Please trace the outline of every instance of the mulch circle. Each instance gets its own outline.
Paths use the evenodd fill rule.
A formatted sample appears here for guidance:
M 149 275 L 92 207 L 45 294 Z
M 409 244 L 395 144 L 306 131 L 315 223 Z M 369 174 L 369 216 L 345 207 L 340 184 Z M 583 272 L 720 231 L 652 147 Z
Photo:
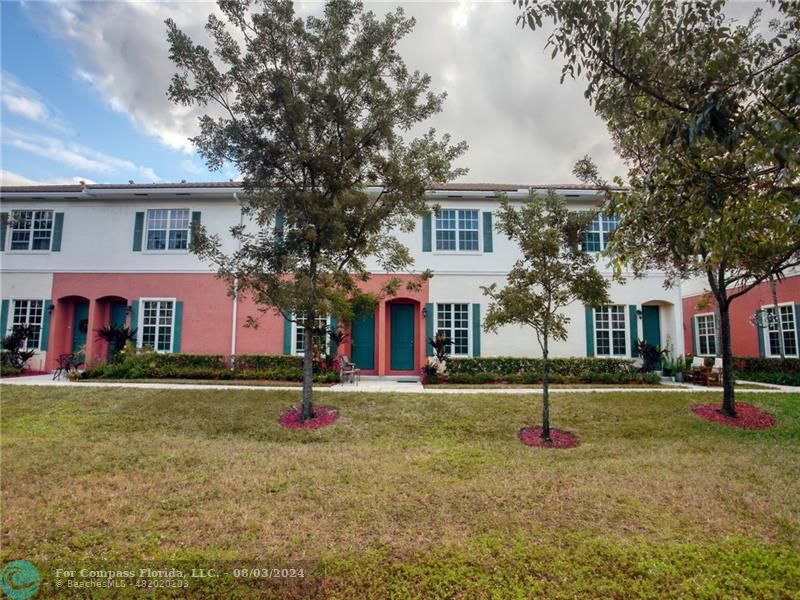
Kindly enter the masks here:
M 720 412 L 723 404 L 715 404 L 699 405 L 692 408 L 692 412 L 703 419 L 725 425 L 754 430 L 772 428 L 775 424 L 775 420 L 773 416 L 760 410 L 752 404 L 742 403 L 736 403 L 737 418 L 733 418 Z
M 519 430 L 518 437 L 523 444 L 530 446 L 548 448 L 570 448 L 578 446 L 581 443 L 577 437 L 569 433 L 555 429 L 550 429 L 551 444 L 541 439 L 542 427 L 527 427 Z
M 338 419 L 338 411 L 334 408 L 314 406 L 314 417 L 305 421 L 301 421 L 301 410 L 297 407 L 292 407 L 279 418 L 278 422 L 283 426 L 290 429 L 319 429 L 333 424 Z

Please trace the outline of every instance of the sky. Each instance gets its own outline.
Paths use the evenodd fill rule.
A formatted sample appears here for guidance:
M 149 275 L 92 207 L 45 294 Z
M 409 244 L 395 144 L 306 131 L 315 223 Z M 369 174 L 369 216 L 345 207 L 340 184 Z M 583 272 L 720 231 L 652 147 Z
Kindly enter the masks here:
M 198 42 L 207 40 L 203 27 L 209 14 L 218 10 L 209 2 L 148 2 L 144 1 L 78 2 L 28 0 L 24 2 L 0 2 L 1 45 L 0 118 L 0 175 L 3 185 L 86 182 L 93 183 L 220 181 L 239 178 L 233 166 L 210 172 L 187 138 L 196 133 L 199 110 L 174 106 L 165 94 L 174 69 L 169 59 L 164 20 L 169 16 Z M 408 67 L 431 74 L 433 91 L 447 91 L 443 111 L 425 123 L 468 143 L 470 150 L 455 163 L 470 170 L 458 181 L 529 184 L 571 183 L 574 162 L 589 153 L 607 179 L 625 173 L 604 126 L 583 97 L 583 82 L 567 80 L 560 86 L 560 65 L 545 51 L 546 33 L 520 29 L 515 22 L 518 11 L 508 0 L 501 2 L 417 2 L 402 4 L 408 15 L 416 17 L 417 27 L 398 47 Z M 381 15 L 394 9 L 396 2 L 366 2 L 366 8 Z M 321 2 L 297 2 L 296 9 L 302 15 L 320 11 Z

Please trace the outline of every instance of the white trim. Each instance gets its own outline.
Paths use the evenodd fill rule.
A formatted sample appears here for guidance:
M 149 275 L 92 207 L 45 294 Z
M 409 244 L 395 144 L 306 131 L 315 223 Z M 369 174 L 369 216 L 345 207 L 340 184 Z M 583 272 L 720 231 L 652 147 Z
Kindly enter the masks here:
M 14 255 L 47 255 L 52 253 L 53 240 L 55 229 L 56 209 L 47 207 L 37 208 L 28 208 L 23 207 L 19 208 L 8 208 L 9 220 L 6 226 L 6 238 L 5 242 L 6 246 L 1 250 Z M 42 249 L 36 250 L 32 248 L 33 242 L 33 222 L 31 225 L 30 236 L 27 249 L 21 250 L 12 249 L 13 232 L 14 232 L 13 224 L 14 220 L 13 215 L 14 212 L 43 212 L 48 211 L 52 213 L 49 244 L 47 249 Z
M 161 297 L 145 297 L 137 299 L 139 306 L 137 318 L 137 337 L 136 347 L 139 349 L 143 348 L 143 342 L 144 332 L 143 328 L 144 314 L 144 302 L 172 302 L 172 318 L 170 326 L 170 341 L 168 350 L 159 350 L 154 347 L 153 350 L 158 353 L 173 353 L 175 337 L 175 321 L 177 302 L 177 298 Z M 156 327 L 156 335 L 158 334 L 158 324 Z
M 142 246 L 142 252 L 149 254 L 189 254 L 189 246 L 191 242 L 192 209 L 188 207 L 173 208 L 156 207 L 145 209 L 144 224 L 144 238 Z M 159 229 L 156 231 L 166 231 L 165 241 L 166 247 L 163 249 L 148 249 L 150 228 L 149 227 L 149 213 L 153 211 L 167 211 L 167 225 L 165 230 Z M 169 239 L 171 231 L 185 231 L 182 229 L 171 229 L 170 225 L 171 211 L 188 211 L 188 225 L 186 230 L 187 234 L 187 248 L 183 248 L 169 249 Z
M 792 307 L 791 315 L 794 326 L 795 347 L 797 351 L 794 353 L 786 353 L 785 356 L 790 357 L 796 357 L 800 356 L 800 340 L 798 337 L 798 327 L 795 301 L 789 301 L 787 302 L 779 302 L 777 307 L 788 306 Z M 770 358 L 780 358 L 780 353 L 774 354 L 770 352 L 769 330 L 769 326 L 765 324 L 762 328 L 761 334 L 764 346 L 764 356 Z M 775 304 L 761 305 L 760 310 L 775 309 Z M 784 330 L 777 332 L 782 335 Z
M 694 324 L 694 344 L 695 356 L 712 357 L 716 357 L 719 353 L 718 343 L 719 337 L 717 318 L 717 314 L 714 312 L 707 312 L 703 313 L 697 313 L 692 316 Z M 701 353 L 699 325 L 697 319 L 699 317 L 712 317 L 712 321 L 714 328 L 713 336 L 715 353 Z
M 619 306 L 623 307 L 623 314 L 625 326 L 625 334 L 624 338 L 625 346 L 625 352 L 622 354 L 600 354 L 598 350 L 597 333 L 597 308 L 593 308 L 593 331 L 594 357 L 601 358 L 631 358 L 630 337 L 631 328 L 629 310 L 629 305 L 626 304 L 612 303 L 599 308 L 608 308 L 614 306 Z M 613 353 L 613 335 L 609 340 L 609 348 Z M 610 335 L 615 329 L 609 329 Z M 609 314 L 609 325 L 611 318 Z
M 482 215 L 483 211 L 479 208 L 470 208 L 442 207 L 439 211 L 448 210 L 452 210 L 456 212 L 456 229 L 452 230 L 442 230 L 445 231 L 455 231 L 455 241 L 456 249 L 452 250 L 441 250 L 436 248 L 437 243 L 436 236 L 437 229 L 436 224 L 437 215 L 435 210 L 432 215 L 432 254 L 437 255 L 448 255 L 479 256 L 484 254 L 483 241 L 483 220 Z M 477 231 L 478 237 L 478 250 L 458 250 L 459 241 L 458 214 L 459 211 L 469 211 L 478 213 L 477 219 L 478 227 Z M 474 230 L 464 230 L 468 232 Z
M 293 312 L 291 318 L 291 355 L 303 357 L 306 352 L 298 352 L 297 347 L 297 324 L 296 319 Z M 331 321 L 331 316 L 327 314 L 326 321 L 326 326 L 330 329 Z M 325 348 L 327 354 L 328 347 L 328 339 L 326 335 L 325 344 Z
M 34 298 L 25 297 L 21 298 L 8 298 L 9 302 L 9 314 L 7 315 L 6 330 L 3 334 L 3 337 L 6 337 L 12 333 L 14 325 L 15 302 L 25 302 L 42 301 L 41 321 L 39 324 L 39 338 L 33 348 L 25 348 L 28 350 L 36 350 L 41 352 L 41 348 L 42 334 L 46 317 L 45 312 L 47 309 L 47 298 Z M 27 314 L 30 315 L 30 307 L 29 305 Z
M 472 305 L 476 303 L 460 300 L 429 300 L 428 302 L 433 304 L 433 335 L 435 336 L 439 330 L 438 325 L 438 308 L 439 304 L 447 304 L 451 305 L 458 304 L 467 304 L 467 321 L 468 343 L 468 350 L 466 354 L 458 354 L 454 352 L 449 353 L 450 356 L 456 358 L 464 358 L 473 357 L 474 352 L 473 337 L 473 310 Z M 425 343 L 426 352 L 427 350 L 428 340 L 426 338 Z

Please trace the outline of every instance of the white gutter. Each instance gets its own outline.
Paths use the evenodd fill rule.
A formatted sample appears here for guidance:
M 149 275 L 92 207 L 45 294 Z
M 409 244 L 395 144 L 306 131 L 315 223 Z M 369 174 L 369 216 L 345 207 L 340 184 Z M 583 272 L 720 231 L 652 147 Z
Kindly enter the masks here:
M 230 349 L 231 361 L 231 367 L 234 367 L 233 362 L 236 355 L 237 326 L 238 318 L 238 278 L 235 278 L 233 286 L 233 299 L 231 345 Z M 233 197 L 240 209 L 240 228 L 243 224 L 243 212 L 238 192 L 233 192 Z M 241 239 L 238 240 L 238 250 L 241 250 Z

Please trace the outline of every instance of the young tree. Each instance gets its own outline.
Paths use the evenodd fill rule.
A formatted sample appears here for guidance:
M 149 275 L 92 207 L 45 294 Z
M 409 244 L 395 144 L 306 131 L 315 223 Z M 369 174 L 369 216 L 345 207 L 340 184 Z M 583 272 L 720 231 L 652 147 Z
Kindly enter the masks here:
M 566 203 L 552 190 L 543 196 L 532 192 L 522 207 L 515 209 L 506 197 L 501 199 L 496 228 L 518 244 L 523 257 L 516 261 L 508 276 L 506 286 L 498 290 L 496 283 L 481 289 L 491 300 L 483 326 L 486 331 L 495 331 L 501 326 L 511 324 L 527 325 L 533 329 L 542 354 L 543 364 L 543 427 L 541 437 L 551 443 L 549 412 L 549 340 L 566 340 L 569 318 L 559 311 L 576 300 L 593 307 L 610 303 L 607 293 L 608 282 L 597 269 L 595 259 L 579 247 L 580 230 L 586 225 L 585 215 L 568 211 Z
M 705 277 L 719 313 L 724 392 L 723 412 L 735 417 L 730 318 L 730 303 L 763 281 L 800 263 L 800 126 L 800 3 L 773 2 L 781 18 L 772 21 L 768 40 L 758 33 L 760 8 L 747 23 L 734 24 L 723 13 L 723 1 L 701 2 L 618 0 L 610 2 L 546 2 L 519 0 L 522 25 L 538 29 L 547 18 L 555 24 L 547 45 L 565 61 L 561 77 L 584 77 L 588 83 L 584 94 L 607 125 L 619 154 L 627 163 L 629 192 L 609 193 L 610 209 L 619 216 L 619 227 L 609 248 L 620 266 L 625 265 L 638 275 L 650 267 L 665 270 L 670 284 L 691 276 Z M 597 170 L 589 159 L 576 165 L 577 176 L 600 184 Z
M 441 110 L 445 94 L 431 93 L 429 75 L 408 71 L 395 46 L 415 25 L 400 9 L 379 19 L 357 2 L 338 0 L 327 3 L 321 17 L 298 18 L 290 1 L 264 0 L 261 12 L 252 12 L 250 0 L 218 0 L 227 23 L 211 14 L 205 27 L 213 40 L 213 51 L 194 42 L 171 20 L 167 20 L 170 57 L 178 68 L 169 89 L 169 98 L 182 105 L 215 106 L 219 116 L 200 117 L 200 134 L 191 139 L 212 169 L 232 162 L 244 176 L 243 210 L 251 223 L 230 228 L 241 249 L 227 254 L 218 239 L 199 228 L 193 232 L 193 251 L 213 264 L 238 292 L 251 292 L 263 309 L 304 318 L 306 348 L 311 349 L 318 316 L 333 314 L 345 318 L 352 313 L 352 300 L 359 300 L 358 282 L 368 279 L 366 260 L 372 256 L 388 273 L 409 269 L 412 260 L 407 249 L 391 234 L 392 230 L 412 230 L 416 217 L 426 211 L 424 191 L 433 183 L 450 180 L 465 171 L 451 168 L 451 162 L 465 151 L 466 143 L 451 144 L 449 135 L 438 137 L 433 129 L 419 138 L 407 141 L 400 135 Z M 302 419 L 313 417 L 311 352 L 304 353 Z M 399 285 L 394 279 L 385 291 L 390 294 Z

